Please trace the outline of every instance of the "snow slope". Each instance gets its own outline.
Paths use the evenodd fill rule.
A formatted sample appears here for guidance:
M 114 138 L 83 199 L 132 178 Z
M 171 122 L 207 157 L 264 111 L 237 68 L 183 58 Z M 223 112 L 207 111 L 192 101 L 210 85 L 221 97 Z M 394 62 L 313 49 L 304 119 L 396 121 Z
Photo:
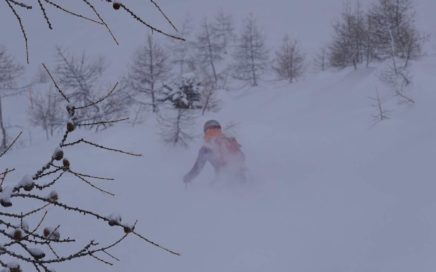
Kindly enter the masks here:
M 236 121 L 239 125 L 233 130 L 244 147 L 253 180 L 249 185 L 211 184 L 213 172 L 210 166 L 186 189 L 180 178 L 190 168 L 200 144 L 200 137 L 191 149 L 175 149 L 165 146 L 159 141 L 154 123 L 150 121 L 143 126 L 131 127 L 124 125 L 97 135 L 88 132 L 83 135 L 100 143 L 143 153 L 142 158 L 130 158 L 83 146 L 66 152 L 73 168 L 85 172 L 114 176 L 118 180 L 104 187 L 118 194 L 114 200 L 68 176 L 58 187 L 61 198 L 70 203 L 77 200 L 106 214 L 118 212 L 131 221 L 139 219 L 138 229 L 163 244 L 182 253 L 180 257 L 173 256 L 132 238 L 113 253 L 122 260 L 111 269 L 93 260 L 85 263 L 93 271 L 124 271 L 146 269 L 157 271 L 425 271 L 436 269 L 433 253 L 436 249 L 434 181 L 436 148 L 433 141 L 436 131 L 433 119 L 435 93 L 433 88 L 436 59 L 432 58 L 413 63 L 415 105 L 399 105 L 386 87 L 377 82 L 378 67 L 316 74 L 313 79 L 292 85 L 280 82 L 228 93 L 224 110 L 204 118 L 216 118 L 227 124 Z M 30 164 L 35 170 L 55 146 L 55 142 L 41 142 L 40 145 L 13 150 L 7 162 L 18 169 L 14 176 L 21 177 Z M 368 97 L 374 95 L 375 86 L 386 99 L 385 105 L 390 111 L 391 119 L 374 124 L 370 116 L 375 112 Z M 84 227 L 83 218 L 72 217 L 61 228 L 66 233 L 80 224 L 85 237 L 106 234 L 108 226 Z M 78 268 L 72 265 L 67 271 L 74 271 Z

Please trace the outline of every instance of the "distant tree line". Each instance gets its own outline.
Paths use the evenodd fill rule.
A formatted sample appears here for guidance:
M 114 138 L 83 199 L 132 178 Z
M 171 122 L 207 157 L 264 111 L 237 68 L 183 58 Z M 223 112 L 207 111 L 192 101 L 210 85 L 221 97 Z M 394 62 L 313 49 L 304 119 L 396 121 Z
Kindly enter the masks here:
M 422 54 L 422 44 L 424 37 L 417 29 L 415 25 L 415 15 L 413 6 L 410 0 L 379 0 L 371 5 L 365 11 L 357 1 L 353 9 L 349 1 L 345 4 L 342 14 L 334 25 L 334 35 L 333 40 L 328 49 L 328 61 L 331 66 L 341 68 L 352 66 L 356 69 L 358 65 L 363 64 L 367 65 L 374 61 L 381 61 L 394 58 L 399 58 L 402 62 L 402 66 L 406 67 L 411 59 L 415 59 Z
M 283 39 L 283 44 L 276 52 L 275 58 L 270 59 L 265 36 L 260 29 L 254 16 L 250 15 L 244 20 L 242 29 L 238 36 L 235 32 L 235 28 L 232 16 L 221 11 L 212 18 L 204 18 L 200 23 L 196 32 L 194 32 L 192 23 L 188 18 L 184 23 L 180 31 L 186 41 L 172 40 L 167 44 L 163 43 L 153 35 L 148 36 L 145 42 L 133 55 L 128 74 L 124 77 L 121 85 L 130 93 L 131 103 L 136 107 L 135 120 L 150 112 L 156 114 L 161 125 L 163 138 L 168 143 L 186 145 L 192 137 L 191 129 L 196 117 L 210 111 L 217 111 L 220 107 L 220 101 L 217 95 L 219 90 L 227 89 L 231 80 L 241 81 L 251 86 L 256 86 L 264 79 L 266 71 L 271 70 L 276 73 L 278 79 L 283 79 L 293 82 L 303 73 L 305 58 L 297 41 L 292 40 L 287 36 Z

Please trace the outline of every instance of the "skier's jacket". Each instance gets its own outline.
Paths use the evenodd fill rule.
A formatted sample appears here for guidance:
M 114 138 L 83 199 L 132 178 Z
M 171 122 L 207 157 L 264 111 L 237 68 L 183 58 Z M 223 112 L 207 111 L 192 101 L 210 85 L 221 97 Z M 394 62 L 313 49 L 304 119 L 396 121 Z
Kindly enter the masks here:
M 238 171 L 242 171 L 245 158 L 241 150 L 241 146 L 234 137 L 229 137 L 218 131 L 216 135 L 205 135 L 205 142 L 200 149 L 195 163 L 191 170 L 185 177 L 185 182 L 189 182 L 199 174 L 208 160 L 214 168 L 216 174 L 220 174 L 220 172 L 226 169 L 230 169 Z

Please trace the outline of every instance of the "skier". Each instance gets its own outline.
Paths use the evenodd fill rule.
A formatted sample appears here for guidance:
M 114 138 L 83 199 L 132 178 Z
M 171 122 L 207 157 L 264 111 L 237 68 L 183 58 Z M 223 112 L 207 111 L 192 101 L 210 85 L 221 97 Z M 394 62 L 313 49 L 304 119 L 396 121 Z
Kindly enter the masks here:
M 221 177 L 223 174 L 242 181 L 246 181 L 244 162 L 245 158 L 240 148 L 240 144 L 233 137 L 229 137 L 223 134 L 220 123 L 215 120 L 209 120 L 204 125 L 204 144 L 200 149 L 196 160 L 191 170 L 184 176 L 183 180 L 186 184 L 191 182 L 201 171 L 208 160 L 213 167 L 217 178 Z

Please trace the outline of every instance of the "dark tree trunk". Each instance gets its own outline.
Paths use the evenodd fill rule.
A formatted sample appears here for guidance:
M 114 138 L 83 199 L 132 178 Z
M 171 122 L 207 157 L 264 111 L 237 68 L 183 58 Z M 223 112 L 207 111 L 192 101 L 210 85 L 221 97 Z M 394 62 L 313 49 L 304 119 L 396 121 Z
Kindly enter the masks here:
M 2 135 L 2 140 L 0 149 L 2 150 L 6 149 L 7 145 L 7 136 L 6 129 L 4 125 L 3 117 L 2 112 L 2 101 L 0 96 L 0 128 Z

